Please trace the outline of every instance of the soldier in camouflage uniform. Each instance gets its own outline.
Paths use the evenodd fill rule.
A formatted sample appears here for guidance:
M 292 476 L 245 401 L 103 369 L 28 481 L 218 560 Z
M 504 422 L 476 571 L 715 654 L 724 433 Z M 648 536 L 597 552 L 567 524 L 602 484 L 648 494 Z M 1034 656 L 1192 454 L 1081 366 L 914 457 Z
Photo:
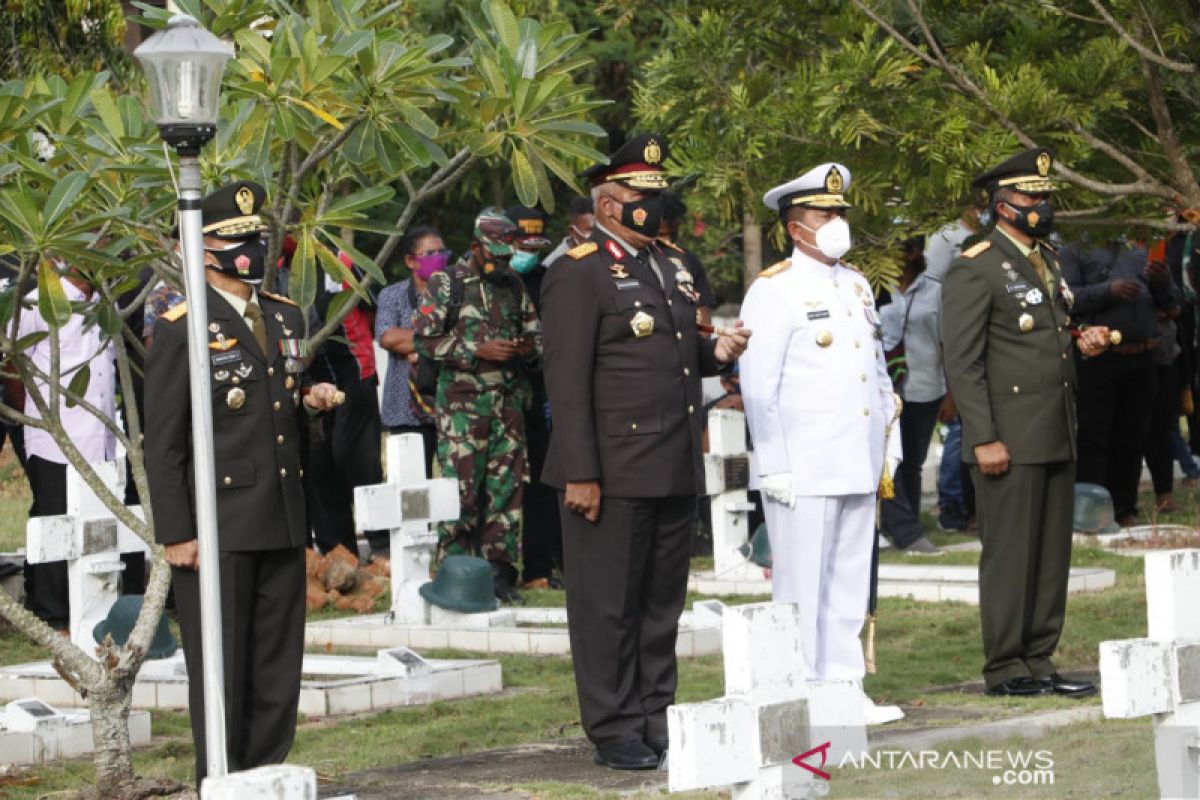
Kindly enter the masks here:
M 515 589 L 519 521 L 527 470 L 523 413 L 532 398 L 528 370 L 541 356 L 539 319 L 518 275 L 510 268 L 516 225 L 500 211 L 487 208 L 477 218 L 470 250 L 459 262 L 430 278 L 414 323 L 414 340 L 417 353 L 438 363 L 435 417 L 438 436 L 437 456 L 442 475 L 459 479 L 462 515 L 456 522 L 440 524 L 438 555 L 470 554 L 485 557 L 492 566 L 497 598 L 511 602 L 520 599 Z

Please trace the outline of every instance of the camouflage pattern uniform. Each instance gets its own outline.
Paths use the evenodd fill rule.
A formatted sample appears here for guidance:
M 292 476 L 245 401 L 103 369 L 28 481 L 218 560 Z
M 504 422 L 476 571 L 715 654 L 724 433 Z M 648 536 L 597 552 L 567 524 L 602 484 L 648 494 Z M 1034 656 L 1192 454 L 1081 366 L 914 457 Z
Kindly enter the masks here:
M 503 284 L 484 280 L 473 266 L 461 261 L 430 278 L 413 325 L 417 352 L 440 363 L 434 412 L 438 436 L 437 457 L 442 476 L 459 479 L 462 515 L 456 522 L 439 524 L 438 561 L 455 554 L 478 555 L 492 562 L 514 563 L 518 551 L 520 511 L 528 473 L 523 415 L 532 398 L 527 363 L 517 360 L 500 364 L 475 358 L 476 345 L 494 339 L 516 340 L 530 333 L 537 337 L 532 361 L 541 356 L 540 323 L 518 276 L 507 269 Z M 455 325 L 445 331 L 453 274 L 463 281 L 462 300 Z

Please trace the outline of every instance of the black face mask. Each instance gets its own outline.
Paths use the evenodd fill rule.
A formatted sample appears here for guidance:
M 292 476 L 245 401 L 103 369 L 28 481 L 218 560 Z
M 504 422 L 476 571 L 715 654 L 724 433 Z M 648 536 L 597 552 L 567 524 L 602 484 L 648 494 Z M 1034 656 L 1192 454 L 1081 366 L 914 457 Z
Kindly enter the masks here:
M 259 238 L 249 240 L 235 247 L 224 250 L 207 249 L 217 260 L 219 267 L 208 267 L 228 276 L 253 285 L 261 283 L 265 273 L 265 260 L 267 249 L 265 240 Z
M 620 221 L 623 226 L 638 234 L 652 238 L 657 236 L 664 209 L 664 203 L 661 193 L 655 193 L 645 197 L 641 200 L 622 203 L 622 213 Z
M 499 285 L 506 282 L 511 273 L 510 261 L 511 257 L 488 256 L 484 261 L 480 269 L 481 276 L 491 283 Z
M 1008 221 L 1022 233 L 1035 238 L 1041 238 L 1052 232 L 1054 221 L 1054 211 L 1053 206 L 1049 200 L 1043 200 L 1031 207 L 1021 207 L 1006 203 L 1008 207 L 1017 213 L 1017 218 Z

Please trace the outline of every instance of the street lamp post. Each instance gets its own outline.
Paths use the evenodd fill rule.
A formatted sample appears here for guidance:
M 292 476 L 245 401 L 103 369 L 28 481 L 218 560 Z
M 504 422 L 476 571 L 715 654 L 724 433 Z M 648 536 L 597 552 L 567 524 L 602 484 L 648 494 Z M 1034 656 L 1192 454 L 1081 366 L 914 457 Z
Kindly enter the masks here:
M 185 291 L 189 306 L 188 331 L 196 516 L 198 546 L 207 774 L 212 779 L 228 773 L 225 728 L 223 657 L 211 399 L 207 323 L 207 306 L 201 207 L 201 183 L 198 156 L 200 149 L 215 135 L 220 85 L 225 64 L 233 55 L 231 47 L 206 30 L 190 15 L 176 15 L 170 19 L 167 29 L 154 34 L 134 51 L 144 70 L 151 91 L 154 114 L 163 139 L 178 151 L 180 172 L 178 206 L 179 238 L 183 255 Z

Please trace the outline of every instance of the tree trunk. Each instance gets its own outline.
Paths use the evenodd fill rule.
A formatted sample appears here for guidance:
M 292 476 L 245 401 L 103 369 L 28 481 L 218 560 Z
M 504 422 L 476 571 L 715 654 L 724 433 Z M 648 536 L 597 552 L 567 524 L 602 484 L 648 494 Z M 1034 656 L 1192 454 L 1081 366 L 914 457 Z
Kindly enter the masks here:
M 114 680 L 110 677 L 99 687 L 91 688 L 88 696 L 95 751 L 96 789 L 100 797 L 112 796 L 121 783 L 133 779 L 132 749 L 129 732 L 129 718 L 132 696 L 131 687 L 132 678 L 128 681 Z
M 763 230 L 752 212 L 746 211 L 743 215 L 743 238 L 744 289 L 748 289 L 762 268 L 763 254 Z

